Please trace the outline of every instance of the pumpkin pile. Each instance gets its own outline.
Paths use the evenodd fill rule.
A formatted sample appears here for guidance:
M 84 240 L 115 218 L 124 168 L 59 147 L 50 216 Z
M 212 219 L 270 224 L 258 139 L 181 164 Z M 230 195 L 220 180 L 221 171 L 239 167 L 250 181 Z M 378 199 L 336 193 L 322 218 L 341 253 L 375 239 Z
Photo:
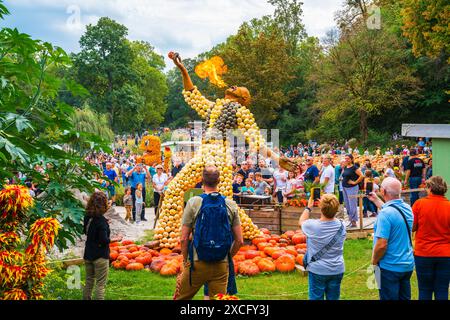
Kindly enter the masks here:
M 299 207 L 306 207 L 308 203 L 309 202 L 305 199 L 301 199 L 293 198 L 295 199 L 291 199 L 287 200 L 286 205 L 286 206 Z
M 116 269 L 121 269 L 131 271 L 145 270 L 155 272 L 165 276 L 176 276 L 181 270 L 183 258 L 179 247 L 172 250 L 164 248 L 159 251 L 151 248 L 155 248 L 152 244 L 138 245 L 128 239 L 121 242 L 115 242 L 110 244 L 110 259 L 112 267 Z
M 261 273 L 282 272 L 282 273 L 294 271 L 296 264 L 303 266 L 303 258 L 306 251 L 306 237 L 300 230 L 292 231 L 288 231 L 282 235 L 271 234 L 269 230 L 261 228 L 262 234 L 252 240 L 252 244 L 241 247 L 238 253 L 233 257 L 234 267 L 237 274 L 248 276 L 253 276 Z

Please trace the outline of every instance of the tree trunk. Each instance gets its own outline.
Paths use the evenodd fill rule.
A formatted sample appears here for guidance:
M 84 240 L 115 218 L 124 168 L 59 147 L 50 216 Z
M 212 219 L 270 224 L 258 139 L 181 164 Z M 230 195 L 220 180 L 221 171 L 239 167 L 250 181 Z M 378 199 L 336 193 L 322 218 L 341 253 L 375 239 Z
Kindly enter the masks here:
M 360 131 L 363 145 L 364 144 L 365 144 L 367 140 L 368 136 L 367 116 L 367 111 L 362 109 L 359 111 L 360 117 Z

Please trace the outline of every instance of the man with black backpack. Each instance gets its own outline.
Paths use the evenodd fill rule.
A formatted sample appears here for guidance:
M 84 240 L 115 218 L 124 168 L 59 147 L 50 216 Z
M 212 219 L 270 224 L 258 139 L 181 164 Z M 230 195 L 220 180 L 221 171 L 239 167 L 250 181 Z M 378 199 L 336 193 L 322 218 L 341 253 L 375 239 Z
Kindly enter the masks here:
M 219 293 L 227 293 L 227 287 L 229 272 L 235 272 L 228 264 L 232 263 L 232 258 L 243 244 L 243 239 L 237 205 L 234 201 L 227 199 L 217 191 L 220 175 L 218 169 L 213 166 L 206 166 L 203 172 L 203 181 L 204 194 L 191 198 L 187 203 L 183 214 L 181 236 L 181 247 L 184 260 L 184 268 L 173 299 L 180 300 L 192 299 L 204 284 L 208 284 L 210 298 Z

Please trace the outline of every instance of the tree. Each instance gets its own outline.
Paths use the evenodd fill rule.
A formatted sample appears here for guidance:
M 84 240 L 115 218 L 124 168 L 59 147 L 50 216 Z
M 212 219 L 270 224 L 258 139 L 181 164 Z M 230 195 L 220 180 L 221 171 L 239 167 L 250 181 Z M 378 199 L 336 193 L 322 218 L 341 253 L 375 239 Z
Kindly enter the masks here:
M 76 110 L 72 117 L 75 129 L 80 132 L 86 132 L 97 135 L 106 141 L 114 141 L 114 134 L 110 128 L 108 119 L 106 115 L 97 113 L 91 109 L 88 105 L 83 106 L 85 107 Z
M 143 119 L 143 126 L 153 127 L 158 127 L 164 120 L 164 115 L 167 109 L 167 103 L 165 99 L 168 93 L 168 88 L 166 78 L 163 72 L 165 65 L 163 57 L 155 53 L 153 48 L 148 42 L 140 41 L 134 41 L 130 43 L 134 58 L 132 65 L 140 80 L 140 84 L 137 86 L 139 94 L 144 98 Z
M 251 108 L 260 127 L 266 128 L 277 119 L 279 110 L 288 100 L 285 88 L 286 82 L 292 81 L 292 61 L 287 52 L 288 45 L 284 39 L 281 30 L 268 16 L 261 19 L 255 19 L 248 23 L 241 25 L 237 34 L 229 37 L 224 45 L 215 49 L 210 53 L 220 55 L 228 66 L 228 72 L 224 76 L 224 81 L 230 85 L 244 86 L 248 88 L 252 96 Z
M 84 214 L 83 206 L 72 194 L 73 189 L 90 192 L 100 185 L 94 181 L 94 175 L 100 171 L 83 159 L 88 153 L 101 150 L 108 151 L 109 149 L 106 143 L 94 134 L 76 131 L 71 120 L 75 109 L 60 99 L 60 93 L 70 91 L 76 96 L 86 93 L 81 86 L 69 79 L 57 77 L 57 70 L 71 67 L 71 62 L 68 56 L 63 50 L 48 43 L 32 39 L 29 35 L 21 33 L 16 29 L 2 28 L 0 34 L 0 189 L 11 179 L 18 180 L 16 175 L 19 171 L 42 190 L 26 221 L 30 224 L 43 217 L 55 217 L 62 226 L 55 243 L 61 248 L 67 247 L 67 241 L 75 242 L 75 238 L 82 233 L 82 221 Z M 0 17 L 8 13 L 0 2 Z
M 361 23 L 354 25 L 343 33 L 337 45 L 327 49 L 327 56 L 318 64 L 317 75 L 313 77 L 320 85 L 316 106 L 324 112 L 324 117 L 329 120 L 334 119 L 340 119 L 341 115 L 350 110 L 358 113 L 360 134 L 363 142 L 367 140 L 368 134 L 368 116 L 385 112 L 391 112 L 397 108 L 403 108 L 413 103 L 418 96 L 420 88 L 420 81 L 414 76 L 413 71 L 407 64 L 407 53 L 404 49 L 403 45 L 396 36 L 385 30 L 369 30 Z
M 137 110 L 122 110 L 128 101 L 117 101 L 117 96 L 126 97 L 126 96 L 115 91 L 122 91 L 124 86 L 131 83 L 137 83 L 139 79 L 138 75 L 132 66 L 134 57 L 133 51 L 129 43 L 126 38 L 128 31 L 126 27 L 106 17 L 102 17 L 96 25 L 88 25 L 85 33 L 80 39 L 80 45 L 81 51 L 74 55 L 74 63 L 77 73 L 76 80 L 88 89 L 91 94 L 90 104 L 95 110 L 109 115 L 112 128 L 116 131 L 123 130 L 124 123 L 118 117 L 119 114 L 130 113 Z M 140 101 L 138 98 L 134 97 L 133 102 Z
M 403 18 L 403 34 L 412 43 L 413 51 L 416 56 L 425 55 L 432 58 L 436 58 L 443 54 L 448 59 L 450 52 L 450 36 L 449 32 L 450 18 L 450 4 L 444 0 L 401 0 L 402 9 L 401 13 Z
M 288 54 L 295 57 L 298 53 L 298 47 L 300 42 L 306 37 L 306 33 L 302 18 L 303 12 L 302 7 L 303 3 L 297 0 L 268 0 L 268 2 L 276 7 L 273 18 L 282 32 L 285 40 L 288 45 Z

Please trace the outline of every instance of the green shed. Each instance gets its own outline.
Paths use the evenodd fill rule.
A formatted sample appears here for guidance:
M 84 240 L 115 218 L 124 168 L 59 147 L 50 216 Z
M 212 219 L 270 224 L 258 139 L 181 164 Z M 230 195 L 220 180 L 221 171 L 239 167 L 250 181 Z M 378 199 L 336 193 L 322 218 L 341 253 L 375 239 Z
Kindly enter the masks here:
M 425 137 L 432 138 L 433 171 L 433 175 L 438 175 L 443 177 L 450 187 L 450 124 L 402 124 L 402 136 L 413 137 Z M 450 198 L 450 189 L 447 193 L 447 198 Z

